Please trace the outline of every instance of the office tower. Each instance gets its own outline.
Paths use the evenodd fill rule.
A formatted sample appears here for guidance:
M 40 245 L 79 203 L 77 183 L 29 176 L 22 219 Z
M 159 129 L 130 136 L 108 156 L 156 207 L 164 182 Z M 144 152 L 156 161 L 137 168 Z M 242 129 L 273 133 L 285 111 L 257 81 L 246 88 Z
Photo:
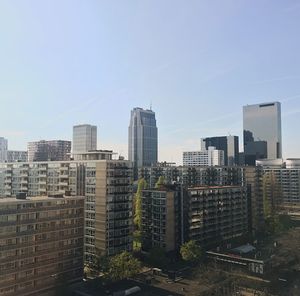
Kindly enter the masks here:
M 39 196 L 61 194 L 67 193 L 73 196 L 85 196 L 85 262 L 92 262 L 96 253 L 96 249 L 102 253 L 108 255 L 113 255 L 125 250 L 132 251 L 132 166 L 131 162 L 122 160 L 116 160 L 108 159 L 108 152 L 96 152 L 100 154 L 98 159 L 107 158 L 103 160 L 94 160 L 96 151 L 93 155 L 87 152 L 83 160 L 73 161 L 26 162 L 4 163 L 0 164 L 0 196 L 11 197 L 15 196 L 20 192 L 27 193 L 28 196 Z
M 73 126 L 73 147 L 72 152 L 75 153 L 82 153 L 94 150 L 97 150 L 97 126 L 95 126 L 88 124 L 84 124 L 80 125 L 77 125 Z
M 54 140 L 50 141 L 40 140 L 42 141 L 30 142 L 28 144 L 28 160 L 29 162 L 36 161 L 59 161 L 68 160 L 70 159 L 71 147 L 71 141 L 58 140 Z
M 222 136 L 218 137 L 209 137 L 201 139 L 202 147 L 204 146 L 206 150 L 207 148 L 211 146 L 215 147 L 218 150 L 223 150 L 224 152 L 224 165 L 229 166 L 238 165 L 239 163 L 239 140 L 238 136 Z
M 148 189 L 142 191 L 142 248 L 145 252 L 158 247 L 164 249 L 166 252 L 178 250 L 181 244 L 181 235 L 183 228 L 183 222 L 181 218 L 181 185 L 164 185 L 157 189 Z
M 183 152 L 183 166 L 220 166 L 224 165 L 224 151 L 220 150 L 218 150 L 214 147 L 208 147 L 208 149 L 207 150 L 199 151 Z
M 243 107 L 244 142 L 244 149 L 245 165 L 255 165 L 255 161 L 259 159 L 275 159 L 282 158 L 282 149 L 281 126 L 281 104 L 276 102 L 262 104 L 248 105 Z
M 134 108 L 131 112 L 130 123 L 128 131 L 128 159 L 133 162 L 134 166 L 134 176 L 136 180 L 139 168 L 145 166 L 150 166 L 157 163 L 158 151 L 158 135 L 156 123 L 155 114 L 152 110 L 144 110 L 141 108 Z
M 0 137 L 0 162 L 4 162 L 7 161 L 7 152 L 8 146 L 7 139 L 6 139 L 2 137 Z
M 17 161 L 22 162 L 26 162 L 28 157 L 28 152 L 26 151 L 22 151 L 8 150 L 7 153 L 7 162 L 13 162 Z
M 187 240 L 194 240 L 202 246 L 212 246 L 233 238 L 242 236 L 242 235 L 247 233 L 249 229 L 248 212 L 248 200 L 246 188 L 241 186 L 207 186 L 201 187 L 188 188 L 188 196 L 187 201 L 188 205 L 187 234 Z
M 37 197 L 27 198 L 23 195 L 19 195 L 18 198 L 0 198 L 0 228 L 1 244 L 0 269 L 1 273 L 0 280 L 0 295 L 53 295 L 56 285 L 62 281 L 66 284 L 82 280 L 83 276 L 84 209 L 84 197 Z

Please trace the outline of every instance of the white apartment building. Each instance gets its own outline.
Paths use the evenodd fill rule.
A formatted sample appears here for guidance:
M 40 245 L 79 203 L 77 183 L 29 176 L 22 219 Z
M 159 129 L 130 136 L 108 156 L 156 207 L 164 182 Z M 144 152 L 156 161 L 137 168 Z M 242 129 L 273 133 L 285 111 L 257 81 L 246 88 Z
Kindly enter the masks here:
M 218 150 L 214 147 L 210 147 L 206 150 L 205 151 L 202 146 L 203 150 L 199 151 L 193 151 L 183 152 L 183 166 L 223 166 L 224 164 L 224 151 L 222 150 Z

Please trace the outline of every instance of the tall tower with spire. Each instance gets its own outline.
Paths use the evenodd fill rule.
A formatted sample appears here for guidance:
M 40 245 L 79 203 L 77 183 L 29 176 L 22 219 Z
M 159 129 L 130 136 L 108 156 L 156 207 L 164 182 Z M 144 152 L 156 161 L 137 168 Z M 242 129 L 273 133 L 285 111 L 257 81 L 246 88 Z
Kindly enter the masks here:
M 150 166 L 153 164 L 157 163 L 158 155 L 158 130 L 156 124 L 155 112 L 151 110 L 145 110 L 141 108 L 135 108 L 131 111 L 131 115 L 130 122 L 128 132 L 128 159 L 133 162 L 134 166 L 134 178 L 137 179 L 138 175 L 138 168 L 145 166 Z

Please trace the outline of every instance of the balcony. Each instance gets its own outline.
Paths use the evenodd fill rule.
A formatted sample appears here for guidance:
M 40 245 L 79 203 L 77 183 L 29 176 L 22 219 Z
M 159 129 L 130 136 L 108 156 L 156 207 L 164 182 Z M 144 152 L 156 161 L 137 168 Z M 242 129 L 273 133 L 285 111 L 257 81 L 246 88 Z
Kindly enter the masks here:
M 69 175 L 65 173 L 62 173 L 58 176 L 63 179 L 68 179 L 69 177 Z

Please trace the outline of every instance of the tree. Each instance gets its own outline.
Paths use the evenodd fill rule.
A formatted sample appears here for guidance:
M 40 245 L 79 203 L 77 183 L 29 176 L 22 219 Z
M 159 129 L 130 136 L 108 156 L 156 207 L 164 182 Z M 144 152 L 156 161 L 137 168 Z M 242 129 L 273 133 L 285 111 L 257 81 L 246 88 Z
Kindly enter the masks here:
M 164 176 L 160 176 L 158 180 L 155 185 L 155 188 L 158 189 L 163 185 L 165 184 L 165 180 Z
M 198 246 L 194 240 L 190 240 L 181 246 L 180 250 L 180 254 L 181 254 L 183 260 L 188 261 L 198 261 L 201 259 L 202 255 L 202 251 L 200 247 L 201 246 Z
M 138 181 L 138 188 L 136 194 L 135 193 L 134 206 L 135 210 L 134 215 L 134 223 L 138 231 L 141 231 L 142 221 L 142 190 L 146 189 L 147 185 L 147 184 L 144 178 L 143 178 Z
M 109 267 L 107 275 L 111 280 L 115 281 L 129 278 L 133 277 L 137 274 L 138 274 L 141 268 L 141 264 L 139 260 L 133 257 L 129 252 L 125 251 L 111 258 L 109 262 Z

